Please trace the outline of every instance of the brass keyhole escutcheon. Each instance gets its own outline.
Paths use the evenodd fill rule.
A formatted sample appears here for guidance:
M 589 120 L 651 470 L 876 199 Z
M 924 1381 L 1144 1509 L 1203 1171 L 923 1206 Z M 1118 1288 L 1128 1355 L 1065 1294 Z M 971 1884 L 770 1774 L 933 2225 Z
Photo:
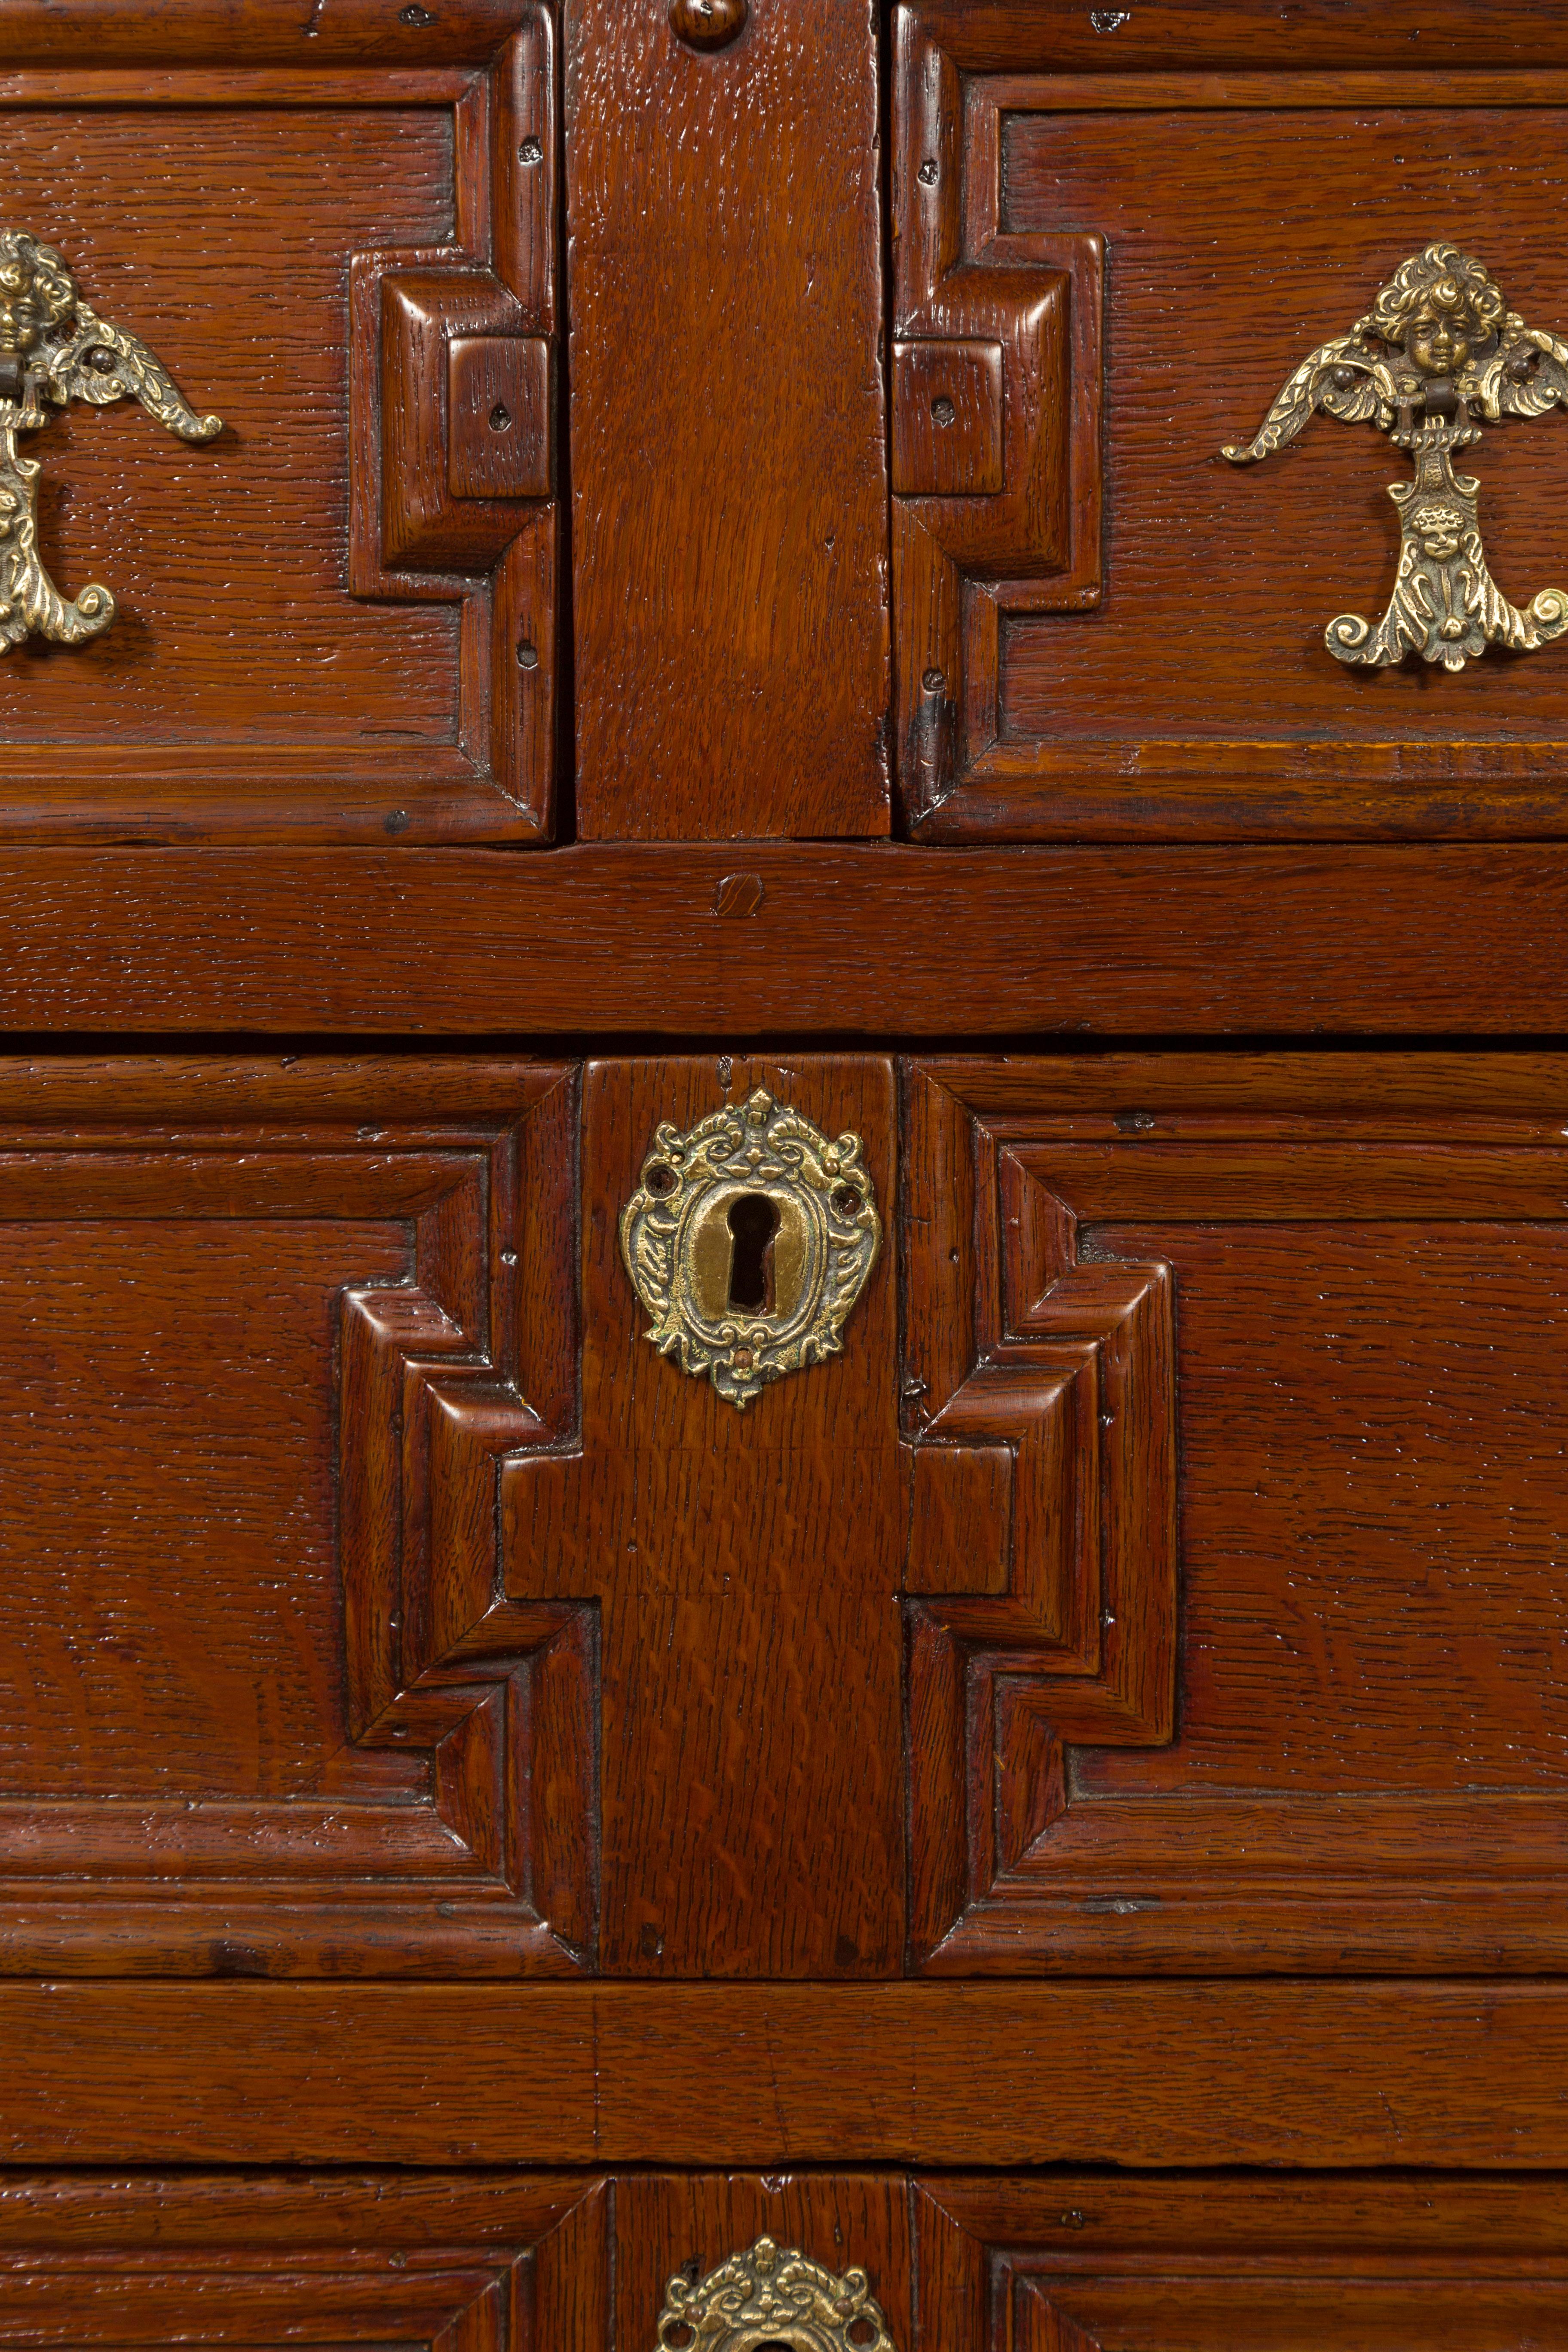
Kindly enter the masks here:
M 858 2267 L 837 2275 L 797 2248 L 782 2248 L 764 2235 L 747 2251 L 733 2253 L 706 2276 L 694 2279 L 679 2273 L 668 2282 L 665 2305 L 658 2325 L 658 2352 L 897 2352 L 881 2310 L 871 2294 L 867 2273 Z
M 647 1336 L 688 1373 L 708 1375 L 721 1394 L 742 1409 L 771 1381 L 841 1351 L 840 1333 L 879 1254 L 881 1227 L 858 1137 L 847 1134 L 831 1140 L 805 1118 L 759 1088 L 746 1102 L 715 1112 L 685 1135 L 668 1123 L 659 1128 L 645 1160 L 640 1185 L 620 1219 L 622 1254 L 633 1284 L 654 1322 Z

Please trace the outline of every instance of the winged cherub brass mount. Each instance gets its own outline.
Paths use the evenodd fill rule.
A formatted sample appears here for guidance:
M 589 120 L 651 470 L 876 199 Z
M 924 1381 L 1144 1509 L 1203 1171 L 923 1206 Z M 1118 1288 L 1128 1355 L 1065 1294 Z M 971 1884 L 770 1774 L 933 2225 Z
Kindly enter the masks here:
M 223 429 L 220 417 L 193 412 L 157 358 L 137 337 L 99 317 L 81 300 L 74 279 L 57 252 L 24 231 L 0 228 L 0 654 L 32 634 L 69 645 L 102 633 L 115 617 L 115 600 L 107 586 L 89 583 L 74 600 L 64 597 L 46 572 L 37 551 L 37 487 L 40 463 L 17 454 L 16 435 L 48 424 L 50 410 L 79 398 L 98 407 L 131 395 L 173 433 L 190 441 L 207 441 Z
M 1480 440 L 1485 425 L 1568 406 L 1568 346 L 1512 313 L 1484 267 L 1445 240 L 1405 260 L 1351 332 L 1323 344 L 1300 364 L 1277 396 L 1254 440 L 1222 453 L 1236 465 L 1258 462 L 1293 440 L 1319 408 L 1342 422 L 1372 423 L 1413 457 L 1414 480 L 1389 486 L 1401 519 L 1402 540 L 1395 583 L 1386 612 L 1376 626 L 1353 612 L 1337 615 L 1324 632 L 1328 647 L 1342 662 L 1375 667 L 1399 662 L 1413 651 L 1456 672 L 1491 645 L 1531 653 L 1568 630 L 1568 593 L 1545 587 L 1522 612 L 1505 599 L 1489 574 L 1478 520 L 1478 481 L 1453 469 L 1453 453 Z

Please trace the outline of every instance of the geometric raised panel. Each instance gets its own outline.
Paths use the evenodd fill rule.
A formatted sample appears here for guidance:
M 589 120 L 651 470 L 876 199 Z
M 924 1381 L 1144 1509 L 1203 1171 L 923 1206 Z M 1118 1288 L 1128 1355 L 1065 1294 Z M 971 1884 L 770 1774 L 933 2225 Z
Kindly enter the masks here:
M 912 2209 L 921 2321 L 914 2352 L 955 2343 L 1013 2352 L 1164 2352 L 1174 2343 L 1196 2352 L 1234 2352 L 1241 2345 L 1317 2346 L 1339 2352 L 1405 2352 L 1415 2343 L 1478 2352 L 1500 2343 L 1556 2343 L 1568 2310 L 1568 2259 L 1558 2183 L 1505 2177 L 1469 2180 L 1342 2174 L 1301 2180 L 1200 2174 L 1151 2180 L 1061 2172 L 1049 2179 L 936 2178 L 915 2185 Z
M 1511 664 L 1474 691 L 1448 692 L 1414 668 L 1361 684 L 1346 677 L 1311 617 L 1374 595 L 1383 552 L 1351 526 L 1384 505 L 1390 468 L 1371 436 L 1331 427 L 1268 479 L 1237 475 L 1219 455 L 1237 417 L 1258 418 L 1300 355 L 1277 318 L 1335 319 L 1352 287 L 1382 285 L 1431 220 L 1457 221 L 1515 305 L 1563 314 L 1568 290 L 1560 257 L 1541 249 L 1530 197 L 1496 137 L 1498 28 L 1474 25 L 1425 68 L 1458 69 L 1441 83 L 1414 79 L 1359 19 L 1314 26 L 1248 13 L 1247 81 L 1237 84 L 1235 10 L 1173 11 L 1173 48 L 1141 11 L 1007 8 L 916 0 L 894 12 L 889 207 L 894 245 L 894 337 L 1006 337 L 977 307 L 985 278 L 1030 260 L 1041 299 L 1053 272 L 1072 283 L 1071 312 L 1089 282 L 1087 255 L 1075 278 L 1072 247 L 1104 247 L 1104 414 L 1079 434 L 1100 368 L 1050 372 L 1048 325 L 1036 566 L 1045 573 L 1064 450 L 1081 452 L 1071 491 L 1101 587 L 1093 611 L 1072 610 L 1075 564 L 1015 595 L 1000 548 L 980 562 L 972 535 L 1020 482 L 1009 442 L 1003 497 L 894 496 L 893 529 L 900 787 L 908 829 L 921 841 L 1477 840 L 1562 835 L 1568 663 Z M 1510 428 L 1482 491 L 1520 575 L 1561 572 L 1568 435 L 1529 450 Z M 1553 138 L 1563 84 L 1534 84 L 1510 127 L 1525 147 Z M 1420 127 L 1435 103 L 1447 109 L 1442 149 L 1422 144 Z M 948 391 L 949 444 L 965 429 L 963 398 Z M 965 289 L 965 307 L 939 308 L 945 289 Z M 1017 371 L 1005 354 L 1009 425 Z
M 460 744 L 495 804 L 494 837 L 542 842 L 552 835 L 554 789 L 558 553 L 553 436 L 555 79 L 553 28 L 547 9 L 530 1 L 512 41 L 456 110 L 458 182 L 470 194 L 471 217 L 458 246 L 356 254 L 351 270 L 349 576 L 354 596 L 382 601 L 458 604 L 464 655 L 457 726 Z
M 555 556 L 548 363 L 554 329 L 554 63 L 551 17 L 534 0 L 400 9 L 381 0 L 336 0 L 280 43 L 216 0 L 195 1 L 120 34 L 119 68 L 107 68 L 99 11 L 60 47 L 8 16 L 4 40 L 19 180 L 58 192 L 46 234 L 79 274 L 86 299 L 137 321 L 178 381 L 226 419 L 213 447 L 168 462 L 146 418 L 75 437 L 42 516 L 44 552 L 62 579 L 112 578 L 121 606 L 114 626 L 65 659 L 26 654 L 0 677 L 6 761 L 0 835 L 30 840 L 417 845 L 538 839 L 548 829 L 553 760 Z M 484 479 L 506 494 L 468 499 L 471 530 L 413 572 L 382 570 L 378 276 L 401 255 L 450 289 L 437 331 L 503 338 L 522 404 L 494 394 L 475 425 Z M 447 478 L 445 356 L 424 347 L 402 388 L 434 421 Z M 87 194 L 101 173 L 122 192 L 110 221 Z
M 1563 1219 L 1561 1064 L 1526 1057 L 1140 1055 L 928 1062 L 909 1073 L 906 1100 L 907 1408 L 918 1469 L 955 1448 L 912 1563 L 913 1947 L 923 1967 L 973 1972 L 1518 1969 L 1560 1965 L 1568 1806 L 1568 1698 L 1560 1667 L 1560 1557 L 1568 1501 L 1560 1437 L 1568 1236 Z M 1103 1686 L 1054 1711 L 1053 1675 L 1072 1690 L 1070 1581 L 1051 1580 L 1070 1486 L 1049 1482 L 1074 1450 L 1100 1509 L 1101 1572 L 1122 1578 L 1116 1635 L 1134 1627 L 1146 1676 L 1110 1713 Z M 1098 1386 L 1099 1439 L 1063 1369 L 1067 1349 Z M 973 1572 L 958 1582 L 930 1558 L 947 1551 Z M 1018 1537 L 1033 1514 L 1033 1568 Z
M 1173 1735 L 1175 1640 L 1175 1424 L 1172 1282 L 1165 1265 L 1085 1261 L 1068 1202 L 1035 1184 L 1015 1157 L 996 1148 L 954 1094 L 913 1068 L 903 1195 L 911 1277 L 906 1330 L 906 1408 L 913 1451 L 908 1602 L 913 1957 L 925 1967 L 963 1969 L 972 1958 L 969 1916 L 1068 1808 L 1069 1748 L 1160 1745 Z
M 7 1074 L 0 1336 L 9 1370 L 0 1517 L 7 1691 L 0 1758 L 0 1946 L 10 1967 L 177 1973 L 571 1973 L 591 1960 L 596 1927 L 595 1622 L 588 1609 L 494 1601 L 501 1453 L 569 1441 L 575 1419 L 576 1077 L 561 1066 L 296 1057 L 14 1066 Z
M 604 2182 L 559 2176 L 451 2175 L 373 2179 L 297 2174 L 275 2178 L 206 2176 L 103 2180 L 16 2177 L 0 2235 L 0 2337 L 7 2343 L 81 2347 L 296 2344 L 328 2347 L 395 2342 L 425 2352 L 521 2352 L 537 2341 L 571 2352 L 605 2352 L 609 2330 L 609 2194 Z
M 1002 218 L 1000 103 L 984 79 L 967 78 L 909 6 L 894 17 L 894 282 L 892 557 L 894 583 L 896 736 L 904 819 L 918 836 L 955 792 L 986 782 L 1001 753 L 1000 672 L 1008 619 L 1026 613 L 1082 611 L 1100 600 L 1100 331 L 1104 240 L 1092 231 L 1045 236 L 1008 235 Z

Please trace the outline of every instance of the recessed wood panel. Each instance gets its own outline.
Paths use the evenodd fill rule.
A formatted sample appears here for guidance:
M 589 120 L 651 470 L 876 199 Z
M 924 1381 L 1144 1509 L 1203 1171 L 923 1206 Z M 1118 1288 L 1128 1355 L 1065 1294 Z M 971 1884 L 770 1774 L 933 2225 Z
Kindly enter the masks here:
M 515 2352 L 539 2331 L 564 2352 L 601 2352 L 610 2340 L 608 2196 L 605 2184 L 585 2176 L 417 2176 L 398 2180 L 351 2174 L 334 2177 L 26 2178 L 12 2180 L 0 2234 L 0 2343 L 13 2347 L 146 2347 L 293 2344 L 337 2347 L 393 2342 L 437 2352 Z
M 1568 653 L 1552 645 L 1530 657 L 1490 652 L 1456 675 L 1413 657 L 1388 669 L 1350 672 L 1324 646 L 1324 627 L 1345 610 L 1381 615 L 1394 583 L 1400 528 L 1387 488 L 1409 471 L 1403 455 L 1376 432 L 1320 416 L 1285 454 L 1247 473 L 1226 463 L 1221 445 L 1248 440 L 1279 388 L 1312 349 L 1351 328 L 1405 256 L 1444 234 L 1482 259 L 1528 322 L 1563 332 L 1568 287 L 1540 232 L 1538 159 L 1562 143 L 1568 84 L 1555 68 L 1525 82 L 1502 72 L 1383 71 L 1383 47 L 1346 23 L 1335 55 L 1324 27 L 1293 24 L 1240 70 L 1215 20 L 1192 21 L 1162 73 L 1109 11 L 1097 58 L 1051 11 L 926 6 L 901 11 L 896 212 L 906 273 L 942 204 L 953 207 L 936 257 L 957 279 L 1103 237 L 1107 257 L 1102 352 L 1074 355 L 1073 400 L 1103 393 L 1103 590 L 1093 611 L 1050 610 L 998 566 L 955 551 L 957 575 L 929 578 L 921 535 L 942 520 L 931 501 L 903 500 L 896 515 L 900 795 L 921 838 L 1502 835 L 1561 831 L 1565 809 L 1555 780 L 1568 732 Z M 1480 482 L 1481 524 L 1494 577 L 1518 606 L 1568 578 L 1568 435 L 1552 415 L 1492 426 L 1466 460 Z M 943 683 L 942 740 L 916 706 L 933 657 Z
M 913 2199 L 922 2348 L 956 2341 L 1062 2352 L 1320 2352 L 1322 2347 L 1402 2352 L 1415 2343 L 1443 2352 L 1485 2352 L 1504 2342 L 1556 2347 L 1568 2340 L 1568 2255 L 1562 2227 L 1562 2183 L 1554 2179 L 1477 2181 L 1336 2175 L 1310 2182 L 1194 2176 L 1155 2182 L 1067 2174 L 1047 2181 L 954 2179 L 921 2182 Z
M 574 1187 L 575 1096 L 569 1072 L 525 1066 L 318 1065 L 278 1063 L 52 1064 L 8 1071 L 0 1183 L 0 1349 L 6 1363 L 0 1486 L 0 1963 L 95 1970 L 572 1970 L 593 1952 L 595 1909 L 594 1641 L 583 1611 L 535 1596 L 492 1607 L 499 1455 L 571 1425 L 576 1373 L 569 1217 Z
M 507 14 L 388 16 L 386 64 L 342 72 L 343 41 L 302 24 L 290 71 L 246 57 L 246 28 L 216 6 L 142 31 L 141 74 L 95 71 L 90 42 L 79 38 L 72 71 L 22 70 L 6 79 L 12 221 L 58 247 L 92 309 L 151 343 L 190 400 L 225 423 L 216 441 L 183 444 L 127 400 L 99 411 L 77 402 L 20 445 L 39 464 L 39 554 L 67 593 L 106 582 L 119 607 L 104 634 L 71 647 L 30 637 L 0 662 L 0 735 L 6 746 L 0 838 L 533 840 L 549 832 L 553 785 L 554 510 L 546 495 L 486 510 L 490 541 L 435 573 L 381 577 L 367 523 L 384 496 L 369 325 L 348 296 L 373 264 L 415 257 L 456 283 L 485 279 L 508 334 L 548 336 L 553 247 L 553 58 L 549 18 L 520 0 Z M 439 385 L 426 402 L 447 482 L 445 354 L 437 350 Z M 426 63 L 395 69 L 422 26 Z M 28 44 L 19 24 L 0 37 L 0 59 Z M 516 649 L 522 636 L 535 657 L 525 677 Z M 491 69 L 465 62 L 480 42 Z
M 1555 1381 L 1568 1301 L 1560 1084 L 1556 1066 L 1336 1061 L 946 1064 L 913 1079 L 910 1333 L 921 1444 L 964 1444 L 963 1412 L 987 1382 L 1025 1399 L 1047 1337 L 1058 1346 L 1087 1272 L 1142 1287 L 1160 1266 L 1173 1307 L 1173 1357 L 1127 1361 L 1125 1391 L 1067 1443 L 1089 1464 L 1119 1442 L 1144 1483 L 1101 1478 L 1105 1559 L 1130 1564 L 1101 1625 L 1151 1664 L 1162 1638 L 1150 1599 L 1166 1537 L 1148 1485 L 1173 1413 L 1177 1589 L 1174 1714 L 1092 1715 L 1046 1635 L 1074 1576 L 1070 1549 L 1033 1612 L 997 1611 L 988 1560 L 971 1588 L 955 1546 L 944 1600 L 923 1563 L 911 1654 L 917 1935 L 937 1968 L 1186 1965 L 1212 1968 L 1531 1967 L 1557 1955 L 1556 1899 L 1568 1853 L 1568 1706 L 1557 1620 L 1558 1560 L 1568 1508 Z M 1011 1590 L 1020 1596 L 1042 1537 L 1015 1499 Z M 1028 1412 L 1016 1429 L 1017 1495 L 1027 1493 Z

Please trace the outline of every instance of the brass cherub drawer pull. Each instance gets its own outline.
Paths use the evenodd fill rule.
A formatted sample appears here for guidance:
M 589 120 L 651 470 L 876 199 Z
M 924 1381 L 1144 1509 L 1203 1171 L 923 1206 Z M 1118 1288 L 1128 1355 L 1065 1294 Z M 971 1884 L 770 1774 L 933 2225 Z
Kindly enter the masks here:
M 89 583 L 74 600 L 62 596 L 42 564 L 37 550 L 37 488 L 40 462 L 17 455 L 16 434 L 39 429 L 48 422 L 50 410 L 79 398 L 98 407 L 131 395 L 169 430 L 192 442 L 210 439 L 223 428 L 217 415 L 199 415 L 190 408 L 156 357 L 137 337 L 97 316 L 79 298 L 77 284 L 58 253 L 27 233 L 0 228 L 0 655 L 32 634 L 72 645 L 104 631 L 115 616 L 115 600 L 107 586 Z
M 1343 422 L 1371 422 L 1413 456 L 1414 480 L 1389 486 L 1401 517 L 1402 541 L 1397 575 L 1387 610 L 1376 626 L 1356 614 L 1341 614 L 1324 632 L 1330 651 L 1345 663 L 1379 667 L 1402 661 L 1411 651 L 1458 671 L 1491 644 L 1530 653 L 1568 630 L 1568 592 L 1542 588 L 1522 612 L 1505 599 L 1489 574 L 1478 520 L 1476 478 L 1454 472 L 1452 453 L 1480 439 L 1486 424 L 1542 415 L 1558 403 L 1568 407 L 1568 345 L 1511 313 L 1484 267 L 1450 243 L 1438 241 L 1405 261 L 1351 332 L 1323 344 L 1300 364 L 1276 398 L 1254 440 L 1222 453 L 1235 464 L 1257 463 L 1292 441 L 1319 408 Z

